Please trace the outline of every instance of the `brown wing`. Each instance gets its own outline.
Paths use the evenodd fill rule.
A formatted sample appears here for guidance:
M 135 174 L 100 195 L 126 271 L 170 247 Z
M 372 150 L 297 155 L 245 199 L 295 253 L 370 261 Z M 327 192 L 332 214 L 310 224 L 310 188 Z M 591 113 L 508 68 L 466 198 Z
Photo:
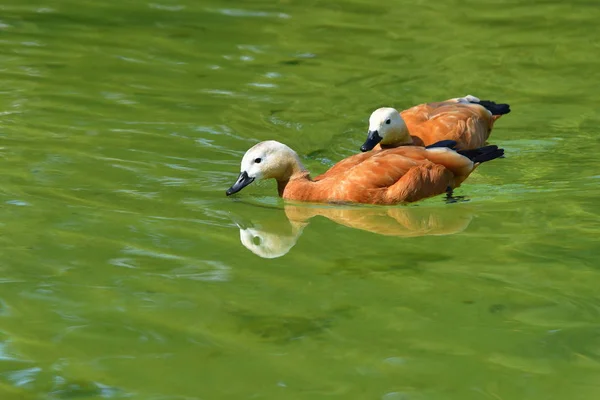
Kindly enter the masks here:
M 449 187 L 453 187 L 454 176 L 450 170 L 441 165 L 428 162 L 412 168 L 397 182 L 386 190 L 384 198 L 386 204 L 396 204 L 400 202 L 413 202 L 444 193 Z
M 337 163 L 324 173 L 314 178 L 313 177 L 313 181 L 319 181 L 327 177 L 333 176 L 339 173 L 342 173 L 356 165 L 360 163 L 365 159 L 371 156 L 369 153 L 359 153 L 342 160 Z
M 446 110 L 451 109 L 456 106 L 465 103 L 458 103 L 455 99 L 445 100 L 446 101 L 427 103 L 421 104 L 402 111 L 400 113 L 405 122 L 407 118 L 414 124 L 419 124 L 428 121 L 435 113 L 445 109 Z M 476 107 L 484 108 L 480 106 Z
M 438 103 L 431 103 L 411 108 L 401 113 L 415 144 L 426 146 L 442 140 L 456 140 L 460 149 L 470 149 L 484 146 L 491 131 L 494 119 L 490 115 L 483 107 L 476 104 L 466 104 L 447 101 Z
M 417 124 L 422 123 L 428 120 L 430 115 L 441 103 L 428 103 L 426 104 L 421 104 L 402 111 L 400 113 L 402 117 L 408 125 L 410 120 L 410 124 Z
M 331 174 L 316 182 L 303 179 L 291 179 L 283 193 L 284 199 L 319 202 L 353 202 L 375 204 L 392 204 L 415 201 L 443 193 L 450 187 L 455 187 L 455 172 L 462 173 L 473 166 L 470 160 L 449 149 L 427 149 L 416 146 L 405 146 L 392 149 L 362 153 L 350 158 L 363 160 L 347 164 L 354 164 L 336 174 Z
M 396 187 L 395 192 L 400 193 L 399 188 L 404 186 L 408 187 L 405 195 L 414 202 L 420 196 L 428 197 L 435 194 L 443 193 L 451 182 L 447 179 L 442 182 L 435 182 L 440 172 L 435 172 L 430 178 L 423 180 L 417 189 L 412 179 L 405 179 L 405 176 L 413 176 L 415 172 L 410 171 L 415 170 L 421 171 L 423 176 L 427 175 L 426 170 L 430 170 L 434 165 L 427 157 L 427 150 L 421 147 L 407 146 L 375 152 L 366 152 L 371 157 L 366 157 L 364 161 L 346 170 L 344 174 L 333 176 L 320 182 L 327 191 L 321 195 L 340 201 L 347 201 L 376 204 L 392 204 L 404 201 L 396 195 L 389 195 L 388 191 L 392 187 Z M 438 167 L 434 170 L 446 169 L 442 166 Z M 436 184 L 427 189 L 427 184 Z M 452 173 L 448 171 L 450 178 Z

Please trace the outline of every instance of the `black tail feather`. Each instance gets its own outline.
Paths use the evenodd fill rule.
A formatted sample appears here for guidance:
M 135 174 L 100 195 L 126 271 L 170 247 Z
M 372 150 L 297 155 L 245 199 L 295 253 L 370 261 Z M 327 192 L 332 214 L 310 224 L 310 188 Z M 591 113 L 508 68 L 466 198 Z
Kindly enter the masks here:
M 498 149 L 498 146 L 494 145 L 488 145 L 490 146 L 485 146 L 480 148 L 472 149 L 462 150 L 456 151 L 460 154 L 470 159 L 479 155 Z
M 510 113 L 510 108 L 509 104 L 499 104 L 489 100 L 481 100 L 477 101 L 469 101 L 475 104 L 479 104 L 485 108 L 493 114 L 491 115 L 502 115 Z
M 504 149 L 499 148 L 495 145 L 489 145 L 476 149 L 464 150 L 458 151 L 458 153 L 468 158 L 475 163 L 481 163 L 499 158 L 504 155 Z
M 481 163 L 495 159 L 500 158 L 504 156 L 504 149 L 498 148 L 498 145 L 489 145 L 474 149 L 458 150 L 455 148 L 458 142 L 451 140 L 442 140 L 427 146 L 426 149 L 439 148 L 448 148 L 455 151 L 459 154 L 468 158 L 475 163 Z

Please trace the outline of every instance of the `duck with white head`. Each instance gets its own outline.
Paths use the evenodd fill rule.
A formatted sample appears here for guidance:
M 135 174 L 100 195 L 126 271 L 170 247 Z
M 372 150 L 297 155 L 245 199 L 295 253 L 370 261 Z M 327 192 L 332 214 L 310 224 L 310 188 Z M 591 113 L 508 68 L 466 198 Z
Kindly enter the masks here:
M 496 146 L 487 146 L 465 152 L 453 150 L 457 143 L 447 139 L 427 147 L 409 146 L 400 147 L 377 152 L 360 153 L 345 159 L 335 165 L 318 180 L 311 179 L 308 171 L 302 163 L 298 154 L 286 145 L 276 141 L 268 140 L 257 144 L 248 150 L 242 158 L 240 173 L 237 180 L 225 193 L 229 196 L 238 192 L 256 180 L 265 179 L 276 179 L 278 186 L 278 192 L 281 197 L 288 200 L 328 203 L 335 202 L 378 204 L 393 204 L 413 202 L 450 191 L 457 187 L 482 163 L 502 156 L 504 151 Z
M 394 108 L 388 107 L 379 108 L 372 113 L 369 119 L 369 127 L 366 140 L 360 150 L 364 152 L 374 149 L 389 148 L 408 145 L 427 146 L 443 140 L 456 140 L 458 149 L 474 149 L 485 145 L 490 135 L 495 122 L 501 116 L 510 112 L 510 106 L 506 104 L 498 104 L 492 101 L 479 99 L 470 95 L 447 100 L 441 102 L 421 104 L 400 112 Z

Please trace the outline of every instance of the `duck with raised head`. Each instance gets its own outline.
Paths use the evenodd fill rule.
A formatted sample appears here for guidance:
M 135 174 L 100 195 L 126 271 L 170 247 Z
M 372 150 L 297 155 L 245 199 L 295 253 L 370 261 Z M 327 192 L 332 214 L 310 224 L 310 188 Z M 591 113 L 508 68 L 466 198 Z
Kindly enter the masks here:
M 241 162 L 241 171 L 237 180 L 226 192 L 228 196 L 238 192 L 255 180 L 264 179 L 276 179 L 278 186 L 278 193 L 283 199 L 290 200 L 324 203 L 329 202 L 342 202 L 389 205 L 416 201 L 451 191 L 459 186 L 481 163 L 501 157 L 504 151 L 496 146 L 488 146 L 471 150 L 455 151 L 456 142 L 448 140 L 437 143 L 428 147 L 406 146 L 373 152 L 358 153 L 342 161 L 344 170 L 318 181 L 312 180 L 308 171 L 302 163 L 297 153 L 286 145 L 276 141 L 271 140 L 258 143 L 246 152 Z
M 501 116 L 510 112 L 510 106 L 506 104 L 498 104 L 492 101 L 479 99 L 471 95 L 434 103 L 421 104 L 400 112 L 394 108 L 388 107 L 379 108 L 372 113 L 369 119 L 369 127 L 367 139 L 361 147 L 361 151 L 377 150 L 383 148 L 391 148 L 407 145 L 427 146 L 442 140 L 452 140 L 457 142 L 457 149 L 475 149 L 485 145 L 490 135 L 495 122 Z

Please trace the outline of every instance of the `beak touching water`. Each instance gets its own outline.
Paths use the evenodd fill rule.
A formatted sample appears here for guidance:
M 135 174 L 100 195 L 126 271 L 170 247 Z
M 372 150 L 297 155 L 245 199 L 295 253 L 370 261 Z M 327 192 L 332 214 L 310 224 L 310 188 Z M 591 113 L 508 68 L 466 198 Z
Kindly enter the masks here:
M 367 139 L 363 145 L 361 147 L 361 151 L 364 152 L 371 150 L 382 140 L 382 137 L 379 135 L 377 130 L 373 130 L 375 131 L 368 131 L 368 135 Z
M 226 191 L 226 195 L 228 196 L 238 192 L 248 185 L 252 183 L 255 179 L 248 176 L 247 172 L 243 171 L 245 172 L 241 172 L 236 182 Z

